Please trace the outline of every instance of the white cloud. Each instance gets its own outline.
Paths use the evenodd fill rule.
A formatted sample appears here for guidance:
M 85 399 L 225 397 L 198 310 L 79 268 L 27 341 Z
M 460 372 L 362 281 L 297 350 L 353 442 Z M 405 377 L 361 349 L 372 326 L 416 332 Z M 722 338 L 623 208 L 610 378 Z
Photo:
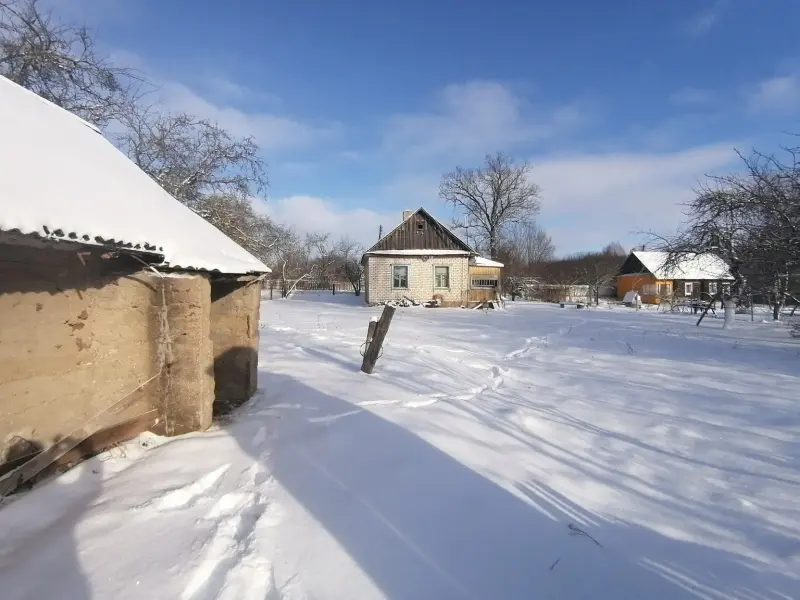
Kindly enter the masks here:
M 668 153 L 584 155 L 547 158 L 536 163 L 532 178 L 543 187 L 543 203 L 540 221 L 553 237 L 559 253 L 602 247 L 607 243 L 618 239 L 629 246 L 638 238 L 636 232 L 651 231 L 669 233 L 682 221 L 682 203 L 692 198 L 694 189 L 704 176 L 732 164 L 736 158 L 732 143 L 722 143 Z
M 307 147 L 316 143 L 333 140 L 342 133 L 342 125 L 336 122 L 314 125 L 285 116 L 259 112 L 247 112 L 234 107 L 212 103 L 185 85 L 174 81 L 167 81 L 162 84 L 159 90 L 159 99 L 169 110 L 182 111 L 217 122 L 235 136 L 243 137 L 252 135 L 266 152 Z
M 532 177 L 543 189 L 543 201 L 540 222 L 553 237 L 559 254 L 599 248 L 617 239 L 629 247 L 638 239 L 637 232 L 650 231 L 669 233 L 677 227 L 682 219 L 682 203 L 692 198 L 694 189 L 704 176 L 735 164 L 734 143 L 722 143 L 666 153 L 613 153 L 536 157 Z M 306 196 L 294 196 L 264 203 L 266 212 L 278 220 L 294 225 L 300 231 L 330 231 L 337 237 L 347 234 L 368 246 L 376 241 L 379 224 L 387 232 L 399 223 L 402 210 L 424 207 L 447 224 L 452 214 L 437 196 L 439 176 L 433 170 L 395 179 L 375 190 L 372 203 L 358 202 L 362 208 L 347 208 L 335 201 Z M 389 205 L 397 208 L 389 212 L 370 208 Z
M 673 104 L 687 106 L 707 105 L 715 99 L 715 94 L 708 90 L 699 89 L 690 87 L 686 87 L 674 93 L 669 97 L 669 101 Z
M 110 61 L 116 66 L 133 68 L 140 72 L 157 87 L 156 98 L 168 111 L 183 112 L 219 123 L 233 135 L 239 137 L 253 136 L 263 151 L 269 154 L 284 150 L 294 150 L 337 139 L 343 133 L 343 125 L 338 122 L 311 123 L 288 116 L 265 111 L 251 112 L 240 109 L 233 105 L 235 101 L 244 99 L 275 104 L 281 103 L 277 96 L 251 90 L 245 86 L 221 77 L 209 77 L 201 81 L 211 93 L 213 100 L 184 83 L 161 76 L 137 54 L 121 50 L 116 50 L 110 54 Z
M 794 73 L 764 80 L 758 83 L 747 95 L 748 108 L 755 113 L 777 113 L 790 114 L 800 110 L 800 74 Z
M 401 222 L 401 213 L 378 212 L 367 208 L 347 208 L 335 201 L 309 196 L 293 196 L 259 203 L 259 208 L 278 222 L 293 226 L 300 233 L 314 232 L 329 233 L 336 239 L 347 236 L 368 247 L 374 244 L 378 238 L 379 227 L 382 226 L 385 234 Z
M 509 88 L 497 82 L 475 81 L 462 84 L 445 86 L 437 95 L 437 110 L 428 113 L 396 115 L 390 119 L 384 141 L 384 149 L 405 157 L 422 158 L 445 156 L 456 161 L 461 157 L 473 157 L 526 142 L 544 139 L 574 128 L 584 121 L 584 114 L 577 105 L 566 105 L 551 111 L 543 117 L 533 118 L 526 102 Z
M 713 6 L 706 10 L 696 14 L 685 23 L 685 31 L 688 35 L 696 37 L 708 33 L 719 21 L 727 4 L 724 0 L 718 0 Z

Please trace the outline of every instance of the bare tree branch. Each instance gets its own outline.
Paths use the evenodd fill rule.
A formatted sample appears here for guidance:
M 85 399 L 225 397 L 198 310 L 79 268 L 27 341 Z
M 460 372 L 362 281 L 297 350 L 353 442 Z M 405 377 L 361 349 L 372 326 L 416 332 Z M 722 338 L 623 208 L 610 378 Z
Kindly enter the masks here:
M 474 228 L 478 242 L 486 246 L 492 259 L 496 257 L 503 230 L 512 225 L 532 222 L 540 208 L 540 187 L 529 180 L 531 166 L 527 163 L 515 164 L 511 158 L 501 153 L 494 155 L 486 155 L 484 167 L 466 169 L 459 167 L 454 171 L 444 175 L 440 184 L 440 197 L 458 213 L 471 221 L 470 228 Z M 461 223 L 455 227 L 464 227 Z
M 115 67 L 97 53 L 91 33 L 84 27 L 62 23 L 49 12 L 42 9 L 39 0 L 0 0 L 0 74 L 59 106 L 68 110 L 99 127 L 103 127 L 113 120 L 119 118 L 134 99 L 140 95 L 144 80 L 135 70 Z

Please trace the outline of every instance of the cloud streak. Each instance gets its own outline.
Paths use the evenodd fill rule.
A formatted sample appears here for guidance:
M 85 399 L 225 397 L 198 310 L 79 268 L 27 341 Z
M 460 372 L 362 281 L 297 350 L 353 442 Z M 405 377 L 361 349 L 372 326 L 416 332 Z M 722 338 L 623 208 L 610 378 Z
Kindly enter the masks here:
M 777 76 L 761 81 L 750 91 L 746 95 L 747 105 L 751 113 L 760 114 L 767 113 L 785 115 L 800 113 L 800 74 L 792 73 L 781 76 Z
M 713 6 L 706 10 L 696 14 L 685 23 L 684 32 L 690 36 L 697 37 L 707 34 L 719 23 L 728 4 L 723 0 L 718 0 Z
M 448 157 L 452 160 L 477 157 L 497 149 L 507 149 L 523 144 L 552 137 L 575 129 L 587 120 L 586 113 L 576 104 L 568 104 L 552 110 L 536 113 L 528 103 L 508 87 L 498 82 L 484 81 L 472 81 L 467 83 L 448 85 L 435 95 L 435 109 L 421 114 L 398 114 L 389 119 L 383 142 L 383 150 L 408 158 L 421 159 Z

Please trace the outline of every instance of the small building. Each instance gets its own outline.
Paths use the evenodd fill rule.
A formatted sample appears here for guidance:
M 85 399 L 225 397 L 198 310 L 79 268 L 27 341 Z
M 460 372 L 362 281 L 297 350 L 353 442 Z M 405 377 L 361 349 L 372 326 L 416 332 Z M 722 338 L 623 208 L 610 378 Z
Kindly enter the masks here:
M 638 292 L 644 304 L 658 304 L 664 301 L 671 302 L 690 299 L 710 301 L 719 291 L 724 291 L 733 279 L 728 266 L 719 256 L 711 254 L 688 254 L 676 265 L 672 267 L 667 266 L 668 253 L 655 251 L 633 251 L 624 262 L 617 276 L 617 298 L 622 299 L 629 290 Z
M 492 260 L 479 256 L 473 256 L 469 262 L 470 284 L 470 303 L 477 303 L 495 300 L 498 295 L 503 296 L 502 281 L 502 271 L 504 264 L 500 262 Z
M 489 297 L 493 298 L 501 291 L 502 263 L 482 258 L 469 246 L 423 208 L 416 211 L 404 211 L 402 222 L 363 254 L 365 301 L 370 304 L 407 300 L 420 303 L 438 299 L 442 306 L 465 306 L 482 302 Z
M 233 403 L 248 399 L 256 390 L 260 278 L 271 269 L 166 192 L 101 135 L 95 127 L 0 76 L 0 463 L 8 467 L 14 449 L 43 449 L 77 432 L 87 433 L 150 415 L 155 432 L 172 435 L 209 428 L 216 402 Z

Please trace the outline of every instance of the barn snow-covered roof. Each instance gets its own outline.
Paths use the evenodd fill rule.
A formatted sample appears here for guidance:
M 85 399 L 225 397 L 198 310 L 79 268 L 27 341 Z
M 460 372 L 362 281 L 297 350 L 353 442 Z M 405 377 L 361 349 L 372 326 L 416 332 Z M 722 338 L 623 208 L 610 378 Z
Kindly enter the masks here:
M 499 262 L 479 256 L 474 257 L 475 266 L 484 267 L 489 267 L 500 268 L 504 267 L 504 263 Z
M 732 280 L 729 267 L 721 258 L 713 254 L 688 254 L 675 266 L 671 268 L 666 267 L 668 252 L 652 251 L 635 251 L 631 253 L 644 265 L 649 272 L 659 279 L 698 280 Z
M 179 269 L 214 271 L 231 274 L 262 273 L 271 271 L 268 267 L 208 222 L 172 197 L 89 124 L 71 113 L 0 76 L 0 230 L 83 244 L 119 247 L 163 256 L 162 266 Z

